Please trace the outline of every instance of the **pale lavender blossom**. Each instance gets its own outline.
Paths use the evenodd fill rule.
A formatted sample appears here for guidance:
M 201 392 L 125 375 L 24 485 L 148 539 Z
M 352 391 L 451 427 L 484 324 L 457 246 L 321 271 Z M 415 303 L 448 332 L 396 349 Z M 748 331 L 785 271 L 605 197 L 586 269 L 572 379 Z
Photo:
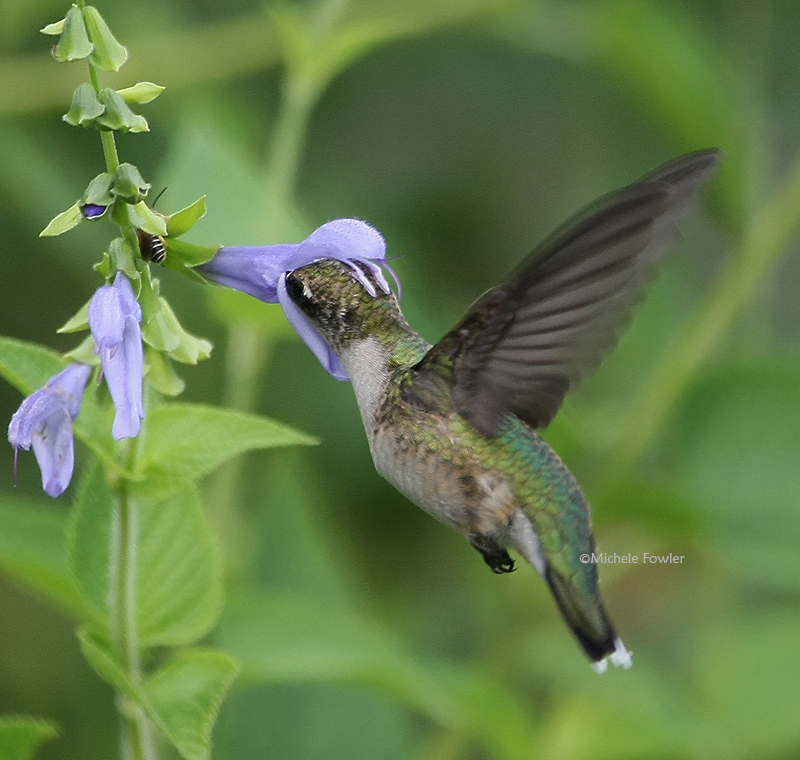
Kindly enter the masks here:
M 89 307 L 89 326 L 96 345 L 95 352 L 100 356 L 107 385 L 116 408 L 116 413 L 111 434 L 116 440 L 138 436 L 144 416 L 142 392 L 143 380 L 143 349 L 140 325 L 142 318 L 142 312 L 129 280 L 122 272 L 118 272 L 113 284 L 99 288 L 91 300 Z
M 348 380 L 349 376 L 338 357 L 289 297 L 286 286 L 286 276 L 293 270 L 322 259 L 334 259 L 344 262 L 352 268 L 354 277 L 374 297 L 378 294 L 373 284 L 355 262 L 367 267 L 384 293 L 390 293 L 391 289 L 378 262 L 387 268 L 397 283 L 397 279 L 385 262 L 386 251 L 385 242 L 379 232 L 364 222 L 353 219 L 338 219 L 318 227 L 303 243 L 244 247 L 222 247 L 212 260 L 197 269 L 206 277 L 215 282 L 241 291 L 269 303 L 280 303 L 291 324 L 329 373 L 336 379 Z
M 74 468 L 74 451 L 73 424 L 80 410 L 83 393 L 91 373 L 91 367 L 78 363 L 73 363 L 49 380 L 46 385 L 26 398 L 12 418 L 8 431 L 8 439 L 15 451 L 15 469 L 19 449 L 30 450 L 32 445 L 42 476 L 43 488 L 47 494 L 54 498 L 60 496 L 70 483 Z

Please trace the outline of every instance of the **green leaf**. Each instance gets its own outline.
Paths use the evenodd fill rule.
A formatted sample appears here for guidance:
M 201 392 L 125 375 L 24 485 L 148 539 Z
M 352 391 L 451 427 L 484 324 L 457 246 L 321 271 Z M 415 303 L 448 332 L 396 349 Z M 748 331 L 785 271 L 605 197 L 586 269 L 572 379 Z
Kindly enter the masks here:
M 31 760 L 41 744 L 58 736 L 58 731 L 55 725 L 49 722 L 25 716 L 5 716 L 0 718 L 0 760 Z
M 173 261 L 180 261 L 182 265 L 193 267 L 206 263 L 214 257 L 221 246 L 203 246 L 194 244 L 181 240 L 173 238 L 166 238 L 165 243 L 171 255 Z
M 159 236 L 163 236 L 167 234 L 166 220 L 163 216 L 152 210 L 142 201 L 132 206 L 129 210 L 131 224 L 151 234 Z
M 101 678 L 116 689 L 144 706 L 140 689 L 130 679 L 123 666 L 118 660 L 106 636 L 89 626 L 83 625 L 76 632 L 84 657 Z
M 66 19 L 62 19 L 57 22 L 52 23 L 47 25 L 38 31 L 43 34 L 54 36 L 58 36 L 62 34 L 64 28 L 65 20 Z
M 123 271 L 133 283 L 139 280 L 140 274 L 136 267 L 135 260 L 138 253 L 134 251 L 126 238 L 118 237 L 111 241 L 108 252 L 109 262 L 109 277 L 112 272 Z
M 202 509 L 196 487 L 186 486 L 166 499 L 139 499 L 141 534 L 139 554 L 138 611 L 140 641 L 145 646 L 176 646 L 188 644 L 198 640 L 214 627 L 220 614 L 223 596 L 221 563 L 218 549 Z
M 158 726 L 174 745 L 185 760 L 205 760 L 210 756 L 211 744 L 211 732 L 223 699 L 234 680 L 238 670 L 234 662 L 223 652 L 210 649 L 191 649 L 177 654 L 143 684 L 143 689 Z
M 110 586 L 112 533 L 116 530 L 114 497 L 107 483 L 102 467 L 95 463 L 81 477 L 68 529 L 67 540 L 70 568 L 76 584 L 91 619 L 97 622 L 107 634 L 109 627 L 109 618 L 111 599 L 116 597 L 116 589 Z
M 0 375 L 19 390 L 26 396 L 45 385 L 47 381 L 66 367 L 66 362 L 55 352 L 43 346 L 0 336 Z
M 123 162 L 118 166 L 114 176 L 113 194 L 117 197 L 132 205 L 139 204 L 147 194 L 151 185 L 145 181 L 137 167 L 127 162 Z
M 134 113 L 116 91 L 110 88 L 103 88 L 99 94 L 99 100 L 104 106 L 104 113 L 95 121 L 100 128 L 123 133 L 128 132 L 138 133 L 150 131 L 146 119 L 142 116 Z
M 0 569 L 9 577 L 46 598 L 70 614 L 78 617 L 86 612 L 78 590 L 69 570 L 65 545 L 66 515 L 63 506 L 54 507 L 43 503 L 4 495 L 0 497 Z
M 146 379 L 155 390 L 167 396 L 173 397 L 178 395 L 185 389 L 185 383 L 177 374 L 168 357 L 160 352 L 147 347 L 146 354 Z
M 158 350 L 166 352 L 173 359 L 183 363 L 194 364 L 209 357 L 212 347 L 209 341 L 192 335 L 183 328 L 166 300 L 159 298 L 160 307 L 156 312 L 154 316 L 147 320 L 142 330 L 143 340 L 149 345 Z
M 60 334 L 66 334 L 84 331 L 89 329 L 88 318 L 89 300 L 65 323 L 56 332 Z
M 206 280 L 191 268 L 209 262 L 215 255 L 221 246 L 202 246 L 190 243 L 179 239 L 166 237 L 164 242 L 168 253 L 165 266 L 187 277 L 198 284 L 205 284 Z
M 92 63 L 103 71 L 118 71 L 126 61 L 128 57 L 128 50 L 118 42 L 97 9 L 92 6 L 85 6 L 83 13 L 88 36 L 94 47 L 91 57 Z
M 143 481 L 137 488 L 157 485 L 160 490 L 174 488 L 175 479 L 195 480 L 208 474 L 229 458 L 249 450 L 295 445 L 309 445 L 317 443 L 315 439 L 271 420 L 237 411 L 194 404 L 169 404 L 156 409 L 149 415 L 144 446 L 140 459 L 140 470 Z
M 93 86 L 87 83 L 81 83 L 76 89 L 73 94 L 69 110 L 61 119 L 71 125 L 88 127 L 94 125 L 99 117 L 104 113 L 105 107 L 98 98 Z
M 95 344 L 93 336 L 89 335 L 84 338 L 79 345 L 64 354 L 64 358 L 68 360 L 85 364 L 91 366 L 100 366 L 101 362 L 100 358 L 95 352 Z
M 169 236 L 174 237 L 180 237 L 191 229 L 197 221 L 206 214 L 205 196 L 203 196 L 192 204 L 169 216 L 167 222 L 167 231 Z
M 145 343 L 156 350 L 167 353 L 177 348 L 180 343 L 179 333 L 183 330 L 171 309 L 169 317 L 164 312 L 166 301 L 158 296 L 154 296 L 151 303 L 144 299 L 142 301 L 144 316 L 142 328 L 142 338 Z
M 66 15 L 61 36 L 53 54 L 58 61 L 63 62 L 87 58 L 92 53 L 93 47 L 88 36 L 83 16 L 78 6 L 73 4 Z
M 101 275 L 105 279 L 109 279 L 112 271 L 111 258 L 108 252 L 104 252 L 100 261 L 93 265 L 93 269 Z
M 61 213 L 51 220 L 48 224 L 39 234 L 40 237 L 57 236 L 62 234 L 75 227 L 83 221 L 84 217 L 79 203 L 76 203 L 68 209 Z
M 208 632 L 216 623 L 222 603 L 222 573 L 218 552 L 194 488 L 183 483 L 182 488 L 167 499 L 131 498 L 128 505 L 138 538 L 135 575 L 137 636 L 142 646 L 176 646 L 192 643 Z M 107 484 L 101 467 L 92 467 L 81 481 L 69 533 L 70 560 L 73 574 L 93 620 L 102 635 L 108 637 L 117 594 L 113 582 L 114 551 L 121 506 Z
M 105 206 L 111 205 L 114 199 L 112 192 L 114 181 L 112 175 L 107 172 L 102 172 L 92 179 L 83 195 L 82 204 L 93 204 Z
M 128 478 L 133 477 L 117 460 L 116 455 L 119 449 L 119 444 L 111 437 L 111 429 L 115 413 L 113 406 L 109 403 L 103 403 L 99 397 L 101 394 L 91 391 L 97 389 L 97 385 L 90 382 L 89 390 L 84 394 L 80 413 L 74 424 L 74 431 L 76 438 L 83 442 L 108 469 Z M 89 346 L 85 341 L 84 349 Z M 92 363 L 96 363 L 96 356 Z
M 117 90 L 117 93 L 128 103 L 146 104 L 152 101 L 160 95 L 166 88 L 151 82 L 140 82 L 130 87 Z
M 230 605 L 220 627 L 220 640 L 241 665 L 243 680 L 273 683 L 290 683 L 323 681 L 344 682 L 370 686 L 389 693 L 437 723 L 481 742 L 489 748 L 493 757 L 520 760 L 530 757 L 536 742 L 534 726 L 524 707 L 526 699 L 512 689 L 465 667 L 440 661 L 426 661 L 416 657 L 391 631 L 341 605 L 293 593 L 251 596 Z
M 142 683 L 134 683 L 114 653 L 107 639 L 91 628 L 83 627 L 77 633 L 84 655 L 98 674 L 118 691 L 135 701 L 186 760 L 204 760 L 210 756 L 211 733 L 220 705 L 238 671 L 234 662 L 223 652 L 207 648 L 191 648 L 178 653 Z

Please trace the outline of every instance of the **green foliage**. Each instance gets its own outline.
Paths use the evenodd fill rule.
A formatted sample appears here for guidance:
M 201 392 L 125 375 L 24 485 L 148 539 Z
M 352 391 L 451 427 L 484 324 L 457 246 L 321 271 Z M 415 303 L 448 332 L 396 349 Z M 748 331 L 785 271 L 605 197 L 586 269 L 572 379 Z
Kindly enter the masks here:
M 38 657 L 0 645 L 0 694 L 62 724 L 65 760 L 106 757 L 99 735 L 67 744 L 96 715 L 108 719 L 100 704 L 59 704 L 51 686 L 65 681 L 64 650 L 40 621 L 42 599 L 81 622 L 79 644 L 92 668 L 115 689 L 124 723 L 140 712 L 184 758 L 209 758 L 211 726 L 240 663 L 242 688 L 222 707 L 215 756 L 226 758 L 461 760 L 467 758 L 795 757 L 800 747 L 796 615 L 800 426 L 796 260 L 780 261 L 800 224 L 800 166 L 796 160 L 798 14 L 793 3 L 695 3 L 454 0 L 317 0 L 243 13 L 145 2 L 123 34 L 132 54 L 124 78 L 77 86 L 65 122 L 100 128 L 106 158 L 114 133 L 148 128 L 131 107 L 152 101 L 167 84 L 176 97 L 147 113 L 155 132 L 136 149 L 143 168 L 120 199 L 97 224 L 83 224 L 82 203 L 106 204 L 115 166 L 92 167 L 82 151 L 46 124 L 76 85 L 49 56 L 33 57 L 26 47 L 34 5 L 8 2 L 1 35 L 16 57 L 0 61 L 0 144 L 6 256 L 0 310 L 4 325 L 31 342 L 0 338 L 0 374 L 27 395 L 65 366 L 61 355 L 35 343 L 89 296 L 74 274 L 101 251 L 100 276 L 129 275 L 145 309 L 147 380 L 153 389 L 140 441 L 130 444 L 110 438 L 113 409 L 93 380 L 76 421 L 81 479 L 73 509 L 0 493 L 0 572 L 40 599 L 28 605 L 0 589 L 0 637 L 13 627 L 27 632 Z M 561 625 L 541 581 L 527 567 L 506 578 L 493 578 L 466 544 L 413 509 L 376 477 L 349 387 L 326 379 L 276 308 L 229 291 L 176 281 L 225 245 L 298 242 L 319 222 L 345 215 L 367 219 L 384 233 L 404 284 L 404 308 L 411 323 L 432 340 L 543 235 L 582 204 L 682 152 L 719 143 L 727 157 L 710 191 L 710 214 L 687 224 L 670 267 L 616 353 L 570 400 L 547 435 L 586 488 L 601 550 L 683 554 L 681 567 L 600 567 L 610 611 L 635 655 L 632 671 L 594 676 Z M 73 7 L 65 19 L 41 30 L 58 37 L 55 56 L 112 72 L 124 63 L 124 50 L 94 9 Z M 162 402 L 185 387 L 170 362 L 197 362 L 211 345 L 183 329 L 176 315 L 194 330 L 216 321 L 214 361 L 185 372 L 194 404 Z M 133 226 L 166 238 L 162 290 L 141 261 Z M 323 445 L 278 457 L 272 447 L 315 442 L 254 412 L 259 411 L 311 430 Z M 145 205 L 143 188 L 152 183 L 182 210 L 164 218 Z M 41 234 L 74 234 L 41 248 L 33 237 L 46 218 L 79 199 Z M 408 730 L 375 739 L 385 713 Z M 91 337 L 66 356 L 96 363 Z M 69 333 L 88 327 L 85 306 L 61 328 Z M 223 575 L 233 592 L 216 628 Z M 99 237 L 112 220 L 124 228 L 110 244 Z M 214 409 L 220 387 L 227 402 L 248 411 Z M 206 635 L 226 652 L 193 646 Z M 9 391 L 6 406 L 11 413 L 21 397 Z
M 118 42 L 97 9 L 92 6 L 86 6 L 83 10 L 83 14 L 87 32 L 93 46 L 93 50 L 91 54 L 91 61 L 98 68 L 104 71 L 118 71 L 127 60 L 128 56 L 128 50 Z
M 278 423 L 246 413 L 200 405 L 173 404 L 163 406 L 152 413 L 148 422 L 148 433 L 141 456 L 139 470 L 142 482 L 139 488 L 148 493 L 169 493 L 186 480 L 195 480 L 208 474 L 229 458 L 249 450 L 279 446 L 317 443 L 315 439 Z
M 237 674 L 237 667 L 229 657 L 220 651 L 196 648 L 181 651 L 147 679 L 143 686 L 144 694 L 151 705 L 154 720 L 186 760 L 205 760 L 210 756 L 211 742 L 211 729 L 215 721 L 222 701 Z
M 118 90 L 118 94 L 128 103 L 146 104 L 152 101 L 163 92 L 165 88 L 152 82 L 140 82 L 135 85 Z
M 140 274 L 136 266 L 137 252 L 126 238 L 118 237 L 111 241 L 109 245 L 108 252 L 104 257 L 103 262 L 95 267 L 99 273 L 109 278 L 112 272 L 117 271 L 122 271 L 134 282 L 140 278 Z
M 82 615 L 86 608 L 69 570 L 67 554 L 64 547 L 66 516 L 63 509 L 38 502 L 3 495 L 0 501 L 0 567 L 6 575 L 22 585 L 40 594 L 65 611 L 75 616 Z
M 95 177 L 87 187 L 82 200 L 84 204 L 88 203 L 106 206 L 110 205 L 114 199 L 114 194 L 117 189 L 115 186 L 115 179 L 109 172 L 102 172 Z
M 238 600 L 223 625 L 223 643 L 242 665 L 244 679 L 273 683 L 323 680 L 350 682 L 384 690 L 437 723 L 478 740 L 490 747 L 498 758 L 526 758 L 535 741 L 531 720 L 522 707 L 523 696 L 482 674 L 455 665 L 418 659 L 392 633 L 340 603 L 332 604 L 321 598 L 303 597 L 294 593 Z
M 183 235 L 191 229 L 197 221 L 206 214 L 205 195 L 188 206 L 175 213 L 170 215 L 167 221 L 167 233 L 172 237 L 178 237 Z
M 87 659 L 101 676 L 119 691 L 139 705 L 185 760 L 205 760 L 209 757 L 211 745 L 211 730 L 221 702 L 236 676 L 237 668 L 233 661 L 222 652 L 206 648 L 184 649 L 141 683 L 134 683 L 119 663 L 105 640 L 85 627 L 78 634 L 82 649 Z
M 32 760 L 39 746 L 45 742 L 54 738 L 59 734 L 53 724 L 42 720 L 20 716 L 5 716 L 0 718 L 0 760 Z
M 61 62 L 67 62 L 87 58 L 92 52 L 93 46 L 89 39 L 83 14 L 77 5 L 73 4 L 66 15 L 59 41 L 54 50 L 54 57 Z
M 48 237 L 61 235 L 80 224 L 84 219 L 79 203 L 75 203 L 69 208 L 52 219 L 44 229 L 39 233 L 41 237 Z
M 169 358 L 162 353 L 148 348 L 146 352 L 146 374 L 148 382 L 155 390 L 164 395 L 172 397 L 179 395 L 185 389 L 185 383 L 176 373 Z
M 139 542 L 130 580 L 136 590 L 136 628 L 139 641 L 146 646 L 172 646 L 192 643 L 202 637 L 215 623 L 220 611 L 222 598 L 222 577 L 218 554 L 195 489 L 186 486 L 164 499 L 136 499 L 132 508 L 136 510 L 139 528 Z M 115 604 L 119 604 L 114 552 L 125 549 L 115 544 L 119 528 L 118 506 L 100 468 L 94 467 L 84 476 L 79 489 L 70 529 L 69 552 L 73 575 L 94 622 L 106 636 L 110 636 L 114 624 Z
M 73 126 L 81 126 L 86 127 L 94 125 L 104 111 L 104 107 L 92 85 L 85 82 L 78 86 L 73 94 L 70 108 L 62 119 L 67 123 Z
M 147 194 L 151 185 L 144 180 L 138 168 L 129 163 L 123 162 L 117 168 L 113 180 L 113 194 L 117 197 L 129 204 L 135 205 L 140 203 Z
M 150 346 L 177 361 L 188 364 L 195 364 L 199 361 L 208 358 L 211 352 L 211 345 L 209 341 L 192 335 L 182 327 L 169 304 L 165 299 L 158 297 L 151 300 L 145 312 L 145 322 L 142 332 L 143 340 Z
M 53 351 L 44 347 L 0 336 L 0 375 L 24 394 L 28 395 L 45 384 L 51 377 L 63 369 L 67 364 Z
M 123 133 L 127 132 L 138 133 L 150 131 L 146 120 L 143 116 L 134 113 L 128 106 L 124 99 L 114 90 L 110 88 L 103 88 L 98 94 L 98 99 L 103 108 L 103 112 L 98 116 L 94 123 L 101 129 Z
M 800 385 L 800 361 L 796 357 L 759 365 L 726 367 L 707 378 L 686 400 L 683 412 L 678 422 L 672 457 L 683 487 L 696 498 L 702 514 L 711 526 L 708 541 L 717 561 L 741 581 L 776 592 L 796 593 L 800 586 L 800 558 L 794 550 L 795 538 L 800 531 L 800 515 L 794 507 L 800 499 L 800 484 L 795 470 L 793 452 L 800 433 L 800 409 L 797 403 L 797 390 Z
M 131 223 L 151 234 L 158 235 L 167 235 L 166 224 L 164 218 L 150 209 L 143 201 L 139 201 L 131 208 L 127 210 L 130 216 Z

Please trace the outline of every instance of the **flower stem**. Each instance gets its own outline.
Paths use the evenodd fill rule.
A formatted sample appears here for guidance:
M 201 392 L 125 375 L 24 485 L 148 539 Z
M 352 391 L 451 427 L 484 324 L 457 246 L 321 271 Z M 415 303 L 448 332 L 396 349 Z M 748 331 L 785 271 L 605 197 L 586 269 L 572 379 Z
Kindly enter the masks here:
M 113 175 L 119 166 L 119 160 L 113 132 L 109 131 L 101 131 L 100 133 L 104 156 L 108 172 Z
M 264 184 L 265 196 L 268 202 L 267 227 L 266 233 L 275 240 L 281 240 L 292 231 L 287 228 L 287 222 L 296 216 L 295 189 L 310 116 L 319 94 L 319 88 L 305 75 L 289 70 L 286 75 L 282 95 L 281 106 L 273 134 Z
M 139 533 L 139 515 L 137 503 L 129 495 L 126 487 L 120 491 L 117 507 L 119 512 L 119 536 L 118 599 L 119 603 L 117 609 L 118 657 L 129 678 L 134 684 L 138 684 L 142 677 L 136 614 L 137 574 L 137 564 Z M 155 760 L 155 751 L 149 723 L 141 707 L 120 694 L 120 713 L 126 729 L 123 735 L 127 737 L 134 760 Z
M 119 159 L 116 147 L 114 135 L 113 131 L 100 130 L 101 139 L 107 170 L 110 174 L 114 174 L 119 166 Z M 101 85 L 98 72 L 96 66 L 89 60 L 87 60 L 88 69 L 91 83 L 96 94 L 99 96 L 101 91 Z
M 137 579 L 140 524 L 138 504 L 131 496 L 126 480 L 119 480 L 116 489 L 110 556 L 111 595 L 110 604 L 110 627 L 112 642 L 118 661 L 133 684 L 140 685 L 142 678 L 141 658 L 138 637 L 137 604 Z M 121 722 L 122 756 L 138 760 L 157 760 L 150 723 L 141 707 L 124 694 L 117 693 L 117 705 Z M 127 468 L 134 469 L 139 448 L 137 440 L 128 441 Z
M 349 0 L 323 0 L 317 3 L 308 26 L 308 39 L 302 53 L 296 50 L 286 58 L 280 110 L 273 133 L 265 175 L 265 188 L 269 218 L 267 232 L 277 240 L 294 231 L 286 228 L 288 220 L 298 217 L 295 194 L 297 179 L 310 116 L 320 96 L 338 69 L 334 57 L 330 52 L 330 41 L 336 36 L 336 25 L 347 7 Z M 286 46 L 287 51 L 293 46 Z

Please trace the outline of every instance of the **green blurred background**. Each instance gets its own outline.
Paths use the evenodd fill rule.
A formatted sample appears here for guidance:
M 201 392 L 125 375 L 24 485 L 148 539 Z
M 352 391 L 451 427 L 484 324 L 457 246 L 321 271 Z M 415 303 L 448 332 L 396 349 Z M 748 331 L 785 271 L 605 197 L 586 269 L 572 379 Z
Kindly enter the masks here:
M 191 233 L 196 242 L 230 245 L 299 240 L 307 230 L 340 215 L 365 219 L 383 232 L 404 288 L 403 308 L 413 327 L 436 341 L 480 293 L 503 276 L 540 238 L 582 205 L 686 151 L 718 144 L 727 154 L 702 211 L 686 223 L 672 258 L 615 354 L 569 400 L 546 436 L 577 475 L 593 505 L 595 530 L 601 551 L 685 555 L 682 565 L 601 566 L 606 603 L 636 661 L 633 670 L 596 676 L 561 622 L 543 583 L 528 566 L 509 576 L 493 576 L 468 544 L 406 501 L 374 472 L 350 385 L 333 381 L 284 323 L 280 310 L 198 287 L 164 270 L 161 285 L 186 327 L 215 341 L 212 360 L 182 371 L 188 399 L 246 407 L 319 436 L 319 447 L 252 454 L 208 479 L 204 495 L 229 567 L 228 604 L 214 639 L 244 666 L 215 730 L 215 757 L 350 760 L 521 758 L 800 758 L 800 264 L 793 238 L 799 219 L 800 7 L 794 0 L 665 2 L 353 1 L 296 6 L 326 44 L 350 32 L 360 40 L 312 109 L 297 175 L 292 223 L 277 214 L 267 168 L 275 125 L 280 123 L 283 50 L 270 6 L 251 0 L 116 0 L 99 6 L 132 58 L 112 86 L 148 79 L 168 90 L 144 110 L 152 133 L 119 138 L 120 153 L 166 193 L 158 207 L 168 213 L 207 193 L 209 214 Z M 63 1 L 3 0 L 0 4 L 0 247 L 0 333 L 68 351 L 75 338 L 53 333 L 101 283 L 91 269 L 113 233 L 105 224 L 84 225 L 63 238 L 39 239 L 37 233 L 103 169 L 99 139 L 59 121 L 85 68 L 55 64 L 36 29 L 64 15 Z M 0 713 L 27 712 L 58 722 L 63 736 L 43 748 L 39 757 L 90 760 L 115 756 L 117 727 L 111 692 L 82 660 L 70 619 L 18 584 L 12 574 L 0 579 Z M 18 489 L 11 495 L 13 452 L 0 446 L 0 498 L 28 499 L 47 532 L 58 526 L 71 497 L 45 504 L 33 456 L 21 455 Z M 0 420 L 9 420 L 21 398 L 5 383 L 0 388 Z

